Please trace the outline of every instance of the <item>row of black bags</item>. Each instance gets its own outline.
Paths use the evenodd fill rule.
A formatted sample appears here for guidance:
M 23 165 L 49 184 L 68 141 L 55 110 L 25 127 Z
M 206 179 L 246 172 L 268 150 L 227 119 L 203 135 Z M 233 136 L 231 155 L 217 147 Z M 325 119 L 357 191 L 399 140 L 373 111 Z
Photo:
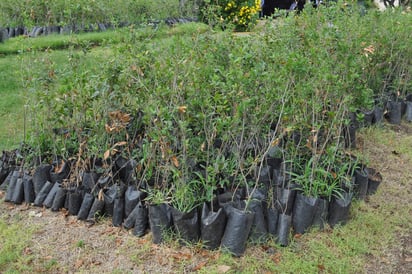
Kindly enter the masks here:
M 74 33 L 91 32 L 100 32 L 105 31 L 116 28 L 120 28 L 132 25 L 131 23 L 125 22 L 121 22 L 115 25 L 111 23 L 80 24 L 75 24 L 60 26 L 56 25 L 44 26 L 35 26 L 29 29 L 29 28 L 21 26 L 13 27 L 0 27 L 0 43 L 5 41 L 8 39 L 24 35 L 30 37 L 36 37 L 54 34 L 62 34 L 66 35 Z M 194 22 L 198 21 L 197 18 L 165 18 L 164 23 L 170 26 L 183 23 Z M 151 21 L 148 23 L 157 25 L 162 21 Z
M 344 128 L 345 146 L 347 148 L 356 148 L 356 132 L 359 128 L 372 126 L 373 125 L 381 125 L 386 119 L 390 124 L 399 125 L 404 120 L 407 122 L 412 122 L 412 94 L 409 94 L 402 98 L 393 94 L 388 93 L 383 95 L 380 97 L 375 99 L 374 107 L 370 109 L 360 109 L 355 112 L 350 113 L 349 116 L 350 123 Z
M 33 176 L 17 171 L 13 171 L 3 184 L 7 186 L 5 201 L 19 204 L 23 202 L 49 208 L 54 212 L 64 207 L 72 215 L 76 216 L 80 220 L 91 222 L 102 216 L 111 216 L 113 226 L 122 226 L 127 229 L 132 229 L 133 234 L 137 236 L 144 236 L 150 227 L 153 243 L 162 243 L 166 234 L 173 232 L 177 234 L 182 244 L 189 242 L 196 242 L 200 239 L 206 248 L 215 249 L 219 247 L 237 256 L 241 256 L 245 250 L 247 241 L 261 243 L 273 236 L 282 247 L 288 245 L 291 232 L 302 234 L 314 226 L 322 229 L 327 222 L 332 227 L 338 224 L 346 224 L 353 195 L 358 198 L 362 199 L 374 193 L 382 178 L 375 170 L 366 168 L 355 171 L 354 182 L 356 191 L 352 193 L 343 193 L 341 197 L 329 200 L 318 198 L 306 197 L 291 184 L 283 185 L 272 185 L 267 188 L 252 189 L 250 193 L 244 187 L 234 192 L 227 191 L 218 195 L 212 203 L 205 203 L 200 207 L 195 208 L 189 212 L 182 212 L 165 203 L 157 205 L 148 205 L 145 201 L 146 193 L 136 186 L 119 183 L 108 186 L 109 177 L 98 178 L 94 173 L 84 173 L 82 187 L 65 187 L 59 181 L 51 182 L 46 179 L 43 183 L 39 184 L 39 174 L 48 174 L 45 165 L 37 168 Z M 274 199 L 268 200 L 268 192 L 272 192 Z M 93 185 L 94 189 L 87 188 L 87 185 Z M 89 180 L 96 182 L 90 184 Z

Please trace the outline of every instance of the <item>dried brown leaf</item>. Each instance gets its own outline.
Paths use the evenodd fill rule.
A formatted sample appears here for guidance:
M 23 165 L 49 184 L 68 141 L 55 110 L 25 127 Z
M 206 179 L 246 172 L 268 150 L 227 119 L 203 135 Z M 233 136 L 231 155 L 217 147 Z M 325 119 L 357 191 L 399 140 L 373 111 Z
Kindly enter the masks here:
M 275 264 L 279 264 L 281 260 L 281 255 L 280 253 L 276 253 L 273 257 L 272 255 L 272 260 Z
M 106 160 L 110 157 L 111 153 L 110 149 L 106 151 L 105 152 L 103 158 L 105 160 Z
M 279 145 L 280 141 L 280 138 L 277 138 L 271 142 L 271 146 L 274 147 L 278 145 Z
M 319 273 L 325 271 L 325 266 L 321 264 L 318 264 L 318 267 L 317 265 Z
M 217 269 L 218 273 L 224 273 L 228 272 L 231 268 L 230 266 L 224 265 L 220 265 L 216 267 L 218 268 Z
M 99 201 L 103 201 L 104 199 L 104 194 L 103 189 L 100 189 L 99 194 L 98 192 L 98 197 L 97 197 Z
M 120 141 L 122 142 L 118 142 L 112 146 L 114 147 L 112 148 L 119 146 L 123 146 L 127 145 L 127 142 L 125 141 Z
M 119 120 L 123 123 L 128 124 L 126 123 L 130 122 L 131 118 L 130 114 L 124 113 L 123 113 L 119 116 Z
M 198 271 L 204 267 L 207 263 L 207 261 L 202 261 L 204 262 L 201 262 L 195 266 L 192 270 L 194 271 Z
M 83 266 L 84 262 L 82 259 L 78 259 L 75 263 L 75 268 L 81 268 L 79 267 Z
M 171 160 L 173 164 L 176 168 L 179 167 L 179 162 L 176 156 L 172 156 L 171 159 Z
M 184 114 L 182 113 L 186 113 L 187 109 L 187 106 L 179 106 L 178 108 L 178 112 Z
M 63 170 L 64 162 L 62 159 L 59 164 L 54 167 L 54 173 L 61 173 Z

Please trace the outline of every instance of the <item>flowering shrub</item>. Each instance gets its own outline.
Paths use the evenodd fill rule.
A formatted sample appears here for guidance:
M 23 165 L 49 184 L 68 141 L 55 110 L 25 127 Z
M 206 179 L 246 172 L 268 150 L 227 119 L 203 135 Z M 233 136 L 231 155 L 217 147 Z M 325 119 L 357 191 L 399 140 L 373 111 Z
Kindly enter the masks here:
M 259 15 L 261 8 L 261 0 L 211 0 L 207 6 L 210 10 L 214 10 L 215 13 L 218 13 L 219 17 L 220 24 L 224 26 L 230 25 L 234 26 L 235 30 L 240 31 L 244 31 L 249 29 L 254 26 Z

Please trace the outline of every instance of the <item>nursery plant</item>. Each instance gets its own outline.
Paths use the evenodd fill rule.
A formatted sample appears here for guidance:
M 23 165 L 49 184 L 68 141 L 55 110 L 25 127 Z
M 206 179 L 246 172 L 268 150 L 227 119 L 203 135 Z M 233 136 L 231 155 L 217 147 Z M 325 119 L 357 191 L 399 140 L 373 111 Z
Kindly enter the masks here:
M 291 195 L 298 188 L 308 196 L 332 201 L 346 196 L 346 183 L 351 176 L 351 159 L 341 156 L 352 153 L 346 146 L 342 136 L 350 113 L 362 107 L 371 108 L 375 91 L 372 86 L 390 76 L 386 68 L 378 66 L 383 59 L 390 57 L 401 65 L 395 69 L 406 74 L 410 71 L 409 55 L 410 25 L 406 24 L 404 30 L 392 29 L 397 43 L 391 43 L 389 32 L 380 42 L 391 48 L 381 57 L 373 48 L 377 47 L 377 35 L 365 26 L 392 21 L 387 15 L 372 12 L 362 15 L 355 9 L 338 2 L 326 7 L 305 9 L 299 16 L 287 16 L 275 24 L 267 23 L 262 32 L 241 36 L 195 24 L 170 28 L 162 24 L 142 31 L 131 26 L 122 31 L 123 38 L 110 48 L 103 48 L 99 58 L 94 58 L 95 48 L 84 40 L 65 51 L 65 66 L 59 66 L 51 50 L 41 54 L 35 50 L 22 54 L 33 54 L 34 58 L 25 71 L 29 101 L 28 118 L 32 123 L 28 125 L 26 139 L 34 168 L 40 163 L 73 162 L 69 181 L 72 198 L 79 198 L 81 185 L 79 173 L 94 159 L 102 159 L 103 173 L 110 176 L 110 184 L 119 186 L 119 170 L 115 168 L 117 159 L 134 162 L 132 181 L 145 191 L 151 227 L 171 228 L 171 209 L 189 214 L 204 202 L 214 206 L 214 198 L 224 191 L 231 196 L 228 212 L 231 227 L 239 227 L 233 216 L 248 220 L 247 228 L 258 227 L 250 219 L 266 199 L 258 197 L 265 188 L 276 199 L 273 190 L 281 189 Z M 287 246 L 292 217 L 293 199 L 286 199 L 287 207 L 280 207 L 279 221 L 283 220 L 279 244 Z M 231 246 L 233 237 L 226 234 L 224 246 L 237 255 L 243 254 L 248 234 L 241 230 L 245 236 L 241 244 Z M 282 169 L 268 166 L 265 161 L 274 147 L 282 161 Z M 410 85 L 410 79 L 405 75 L 394 81 L 400 94 Z M 274 168 L 285 175 L 281 187 L 270 180 Z M 407 22 L 411 15 L 394 11 L 400 24 Z M 166 223 L 161 225 L 154 223 L 153 213 L 159 211 L 158 219 Z M 161 235 L 154 238 L 157 243 L 164 239 Z M 29 68 L 35 64 L 39 66 L 35 71 Z M 378 79 L 368 79 L 370 72 Z

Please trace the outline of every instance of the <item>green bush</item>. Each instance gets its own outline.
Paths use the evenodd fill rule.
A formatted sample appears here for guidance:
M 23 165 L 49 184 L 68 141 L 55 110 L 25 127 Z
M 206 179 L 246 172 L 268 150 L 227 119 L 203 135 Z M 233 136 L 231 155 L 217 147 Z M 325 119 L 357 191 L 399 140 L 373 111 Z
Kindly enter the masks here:
M 308 167 L 325 168 L 319 173 L 339 171 L 345 163 L 340 155 L 345 149 L 342 133 L 350 111 L 373 106 L 374 96 L 382 93 L 382 85 L 390 80 L 391 86 L 404 93 L 410 89 L 411 61 L 411 14 L 395 10 L 384 14 L 369 10 L 365 15 L 355 8 L 339 2 L 315 9 L 308 7 L 299 15 L 282 18 L 274 24 L 269 21 L 262 32 L 240 37 L 228 32 L 207 31 L 194 25 L 171 29 L 146 30 L 152 35 L 142 35 L 140 31 L 130 28 L 123 43 L 117 45 L 112 56 L 99 65 L 99 70 L 82 70 L 82 54 L 72 52 L 68 69 L 49 75 L 50 67 L 37 74 L 34 100 L 38 122 L 32 130 L 33 147 L 38 148 L 37 154 L 57 154 L 69 157 L 81 151 L 82 159 L 97 157 L 108 159 L 116 153 L 135 159 L 138 164 L 136 171 L 138 180 L 150 182 L 154 190 L 153 197 L 173 197 L 173 191 L 184 197 L 189 186 L 196 193 L 190 192 L 197 200 L 189 202 L 196 204 L 211 197 L 210 193 L 219 186 L 242 186 L 253 188 L 259 186 L 256 171 L 260 169 L 271 148 L 278 147 L 285 161 L 302 163 L 291 167 L 294 172 L 301 175 Z M 328 160 L 327 165 L 317 165 L 320 155 Z M 181 34 L 168 37 L 157 35 L 165 32 Z M 331 196 L 340 189 L 338 184 L 336 189 L 327 189 Z M 64 129 L 65 134 L 56 134 L 56 129 Z M 182 204 L 182 200 L 175 200 L 175 204 Z M 331 184 L 336 184 L 332 175 Z
M 256 21 L 259 16 L 259 12 L 261 9 L 261 0 L 225 0 L 223 1 L 209 0 L 204 1 L 200 11 L 202 20 L 207 23 L 214 26 L 220 26 L 224 28 L 230 27 L 234 27 L 235 30 L 240 31 L 250 30 L 256 23 Z
M 197 1 L 182 1 L 186 3 L 179 6 L 177 1 L 169 0 L 162 0 L 158 1 L 150 0 L 96 0 L 92 1 L 86 0 L 55 0 L 51 1 L 35 0 L 28 1 L 2 0 L 0 3 L 0 26 L 24 26 L 28 27 L 37 26 L 62 25 L 84 25 L 100 23 L 142 23 L 148 20 L 157 20 L 164 19 L 168 17 L 197 16 Z

